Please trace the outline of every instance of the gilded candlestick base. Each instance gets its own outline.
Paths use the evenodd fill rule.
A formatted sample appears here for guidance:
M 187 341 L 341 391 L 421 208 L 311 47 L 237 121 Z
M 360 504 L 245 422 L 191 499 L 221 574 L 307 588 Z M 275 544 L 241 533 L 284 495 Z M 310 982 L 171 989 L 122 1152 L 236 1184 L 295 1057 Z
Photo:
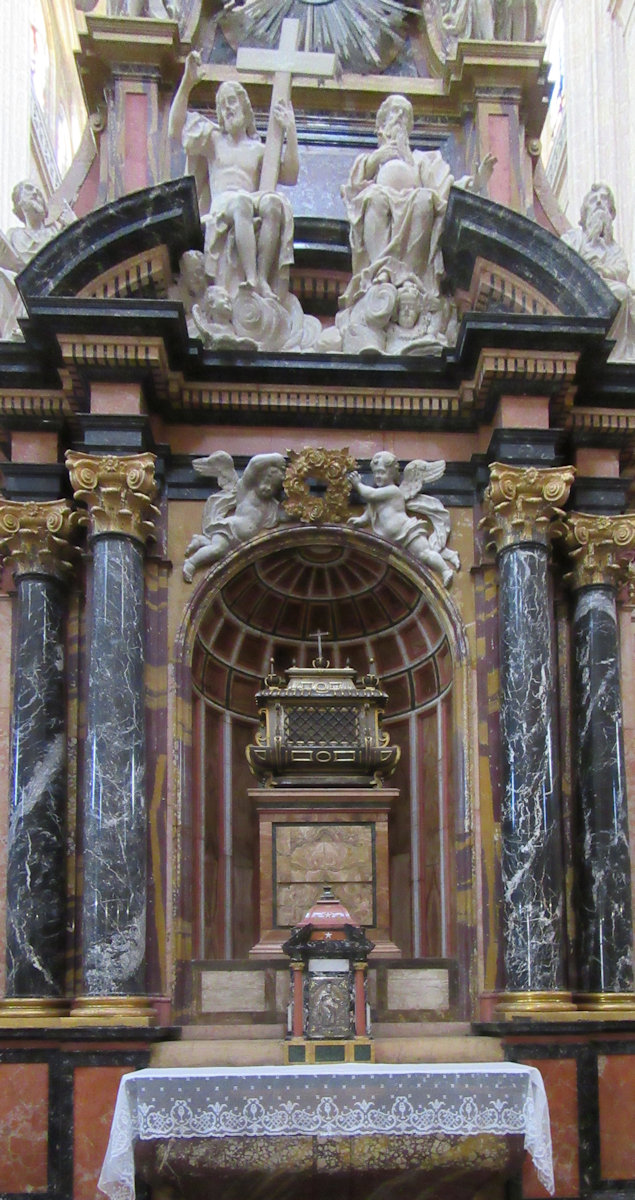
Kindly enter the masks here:
M 575 1013 L 576 1007 L 571 993 L 562 991 L 527 991 L 523 992 L 505 992 L 496 1006 L 496 1013 L 504 1017 L 523 1016 L 536 1016 L 567 1012 Z
M 146 996 L 79 996 L 74 1000 L 69 1020 L 76 1024 L 138 1026 L 150 1026 L 157 1023 L 157 1014 Z
M 601 993 L 579 993 L 574 997 L 577 1008 L 582 1011 L 591 1012 L 613 1017 L 635 1018 L 635 993 L 630 992 L 620 993 L 603 992 Z

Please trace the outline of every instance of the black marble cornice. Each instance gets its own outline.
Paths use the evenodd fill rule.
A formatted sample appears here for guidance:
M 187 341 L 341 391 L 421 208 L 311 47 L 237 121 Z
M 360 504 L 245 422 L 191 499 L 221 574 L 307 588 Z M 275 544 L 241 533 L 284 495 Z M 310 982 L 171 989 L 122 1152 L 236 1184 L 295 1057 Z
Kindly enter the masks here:
M 556 306 L 561 313 L 570 316 L 601 318 L 607 333 L 620 305 L 599 275 L 574 251 L 559 238 L 545 230 L 534 221 L 503 206 L 461 188 L 451 189 L 442 238 L 442 248 L 447 272 L 455 288 L 469 289 L 476 259 L 481 257 L 511 272 L 536 289 Z
M 74 295 L 105 271 L 132 256 L 162 244 L 168 247 L 173 268 L 177 269 L 180 255 L 189 248 L 202 248 L 203 242 L 194 177 L 185 177 L 130 194 L 97 209 L 71 225 L 46 245 L 18 276 L 17 284 L 30 314 L 32 300 L 37 297 Z
M 624 513 L 627 508 L 629 493 L 632 486 L 632 479 L 584 477 L 578 476 L 572 485 L 568 507 L 573 511 L 585 513 L 594 513 L 606 515 L 618 515 Z
M 557 429 L 495 429 L 492 435 L 486 456 L 488 463 L 497 462 L 505 463 L 520 467 L 532 467 L 547 468 L 565 465 L 567 461 L 566 434 L 562 431 Z
M 576 406 L 591 406 L 601 408 L 624 408 L 632 411 L 635 407 L 635 362 L 616 363 L 599 360 L 580 376 L 575 402 Z
M 23 502 L 33 501 L 41 503 L 71 496 L 67 471 L 63 464 L 34 463 L 34 464 L 3 462 L 0 471 L 1 489 L 8 500 Z
M 48 296 L 32 299 L 29 304 L 29 318 L 21 323 L 29 350 L 40 349 L 55 357 L 54 346 L 58 335 L 70 335 L 87 338 L 115 336 L 123 334 L 132 339 L 145 337 L 162 338 L 170 358 L 180 365 L 188 353 L 188 337 L 182 305 L 178 302 L 161 299 L 105 299 Z M 116 378 L 117 368 L 114 364 L 103 367 L 102 373 L 110 378 Z M 122 362 L 121 370 L 127 378 L 131 378 L 130 365 Z M 99 366 L 90 367 L 92 377 L 97 377 Z M 58 366 L 61 360 L 57 351 Z
M 581 359 L 580 367 L 587 372 L 592 363 L 597 371 L 603 367 L 610 352 L 610 345 L 606 341 L 606 320 L 601 316 L 539 316 L 502 312 L 469 312 L 462 319 L 456 347 L 447 353 L 447 363 L 457 362 L 465 373 L 474 370 L 480 353 L 484 349 L 536 352 L 545 354 L 571 352 L 580 354 Z M 511 390 L 544 392 L 547 381 L 543 379 L 538 388 L 520 380 Z M 510 388 L 506 382 L 504 391 L 509 392 Z

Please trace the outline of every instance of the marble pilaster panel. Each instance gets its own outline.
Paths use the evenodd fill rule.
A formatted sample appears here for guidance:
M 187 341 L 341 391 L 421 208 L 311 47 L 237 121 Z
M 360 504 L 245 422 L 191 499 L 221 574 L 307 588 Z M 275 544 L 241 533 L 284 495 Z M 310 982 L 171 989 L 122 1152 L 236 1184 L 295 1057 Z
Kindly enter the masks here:
M 144 544 L 152 529 L 154 485 L 154 458 L 150 455 L 94 457 L 68 454 L 67 461 L 76 497 L 89 505 L 93 559 L 90 611 L 85 789 L 82 818 L 83 884 L 82 911 L 83 997 L 138 997 L 145 993 L 147 874 L 146 847 L 147 842 L 144 659 Z
M 635 544 L 635 520 L 631 517 L 590 515 L 570 513 L 563 528 L 573 563 L 573 693 L 577 816 L 580 834 L 577 864 L 579 988 L 588 1005 L 610 1006 L 608 996 L 632 1004 L 633 968 L 631 881 L 616 591 L 622 575 L 621 555 Z
M 493 464 L 485 497 L 485 525 L 497 550 L 500 579 L 499 606 L 502 799 L 501 820 L 505 991 L 519 996 L 519 1004 L 549 1007 L 558 1003 L 557 995 L 565 988 L 562 844 L 555 672 L 555 646 L 551 591 L 549 583 L 549 542 L 551 523 L 561 510 L 555 506 L 565 501 L 574 475 L 572 468 L 522 469 Z
M 7 501 L 0 505 L 0 544 L 13 562 L 17 594 L 15 628 L 7 878 L 7 999 L 21 1002 L 29 999 L 51 1001 L 64 995 L 66 916 L 66 798 L 65 635 L 66 585 L 72 564 L 71 538 L 81 518 L 64 501 L 21 503 Z

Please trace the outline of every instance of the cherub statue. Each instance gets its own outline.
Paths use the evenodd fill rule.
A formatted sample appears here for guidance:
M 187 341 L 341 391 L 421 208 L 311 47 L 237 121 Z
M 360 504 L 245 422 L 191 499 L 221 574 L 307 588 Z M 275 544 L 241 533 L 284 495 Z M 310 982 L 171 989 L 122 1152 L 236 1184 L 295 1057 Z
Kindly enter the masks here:
M 206 348 L 219 350 L 232 349 L 252 351 L 257 350 L 258 344 L 254 339 L 239 336 L 232 323 L 233 307 L 227 290 L 217 285 L 210 285 L 206 289 L 201 301 L 193 305 L 192 316 L 197 336 L 200 336 Z
M 259 454 L 251 458 L 241 476 L 236 472 L 231 455 L 223 451 L 216 451 L 208 456 L 194 460 L 194 469 L 200 474 L 217 478 L 221 491 L 210 496 L 205 505 L 202 522 L 202 533 L 194 536 L 187 547 L 183 569 L 183 576 L 186 582 L 191 582 L 196 571 L 219 560 L 237 546 L 250 540 L 265 529 L 272 529 L 286 516 L 276 496 L 282 485 L 286 464 L 284 456 L 278 453 Z
M 394 454 L 383 451 L 374 455 L 370 464 L 375 486 L 363 484 L 359 472 L 352 472 L 350 478 L 362 500 L 366 502 L 366 510 L 361 516 L 349 518 L 349 523 L 359 528 L 370 526 L 374 533 L 405 550 L 441 576 L 443 584 L 447 587 L 453 578 L 453 569 L 458 570 L 461 564 L 458 555 L 446 547 L 451 525 L 449 512 L 437 498 L 419 494 L 422 485 L 436 481 L 444 474 L 446 464 L 444 460 L 428 461 L 416 459 L 408 463 L 399 482 L 399 462 Z

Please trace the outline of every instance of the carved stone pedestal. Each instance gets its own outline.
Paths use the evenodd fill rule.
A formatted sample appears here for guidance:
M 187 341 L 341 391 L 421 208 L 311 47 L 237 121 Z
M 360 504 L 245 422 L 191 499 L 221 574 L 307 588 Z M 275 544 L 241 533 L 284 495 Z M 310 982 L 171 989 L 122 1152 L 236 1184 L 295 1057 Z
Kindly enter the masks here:
M 324 885 L 330 884 L 375 945 L 372 957 L 399 957 L 401 952 L 390 939 L 388 824 L 390 807 L 399 797 L 398 789 L 355 788 L 343 789 L 281 788 L 255 788 L 248 793 L 256 811 L 259 827 L 259 938 L 249 957 L 282 957 L 281 947 L 293 926 L 299 923 L 319 896 Z

